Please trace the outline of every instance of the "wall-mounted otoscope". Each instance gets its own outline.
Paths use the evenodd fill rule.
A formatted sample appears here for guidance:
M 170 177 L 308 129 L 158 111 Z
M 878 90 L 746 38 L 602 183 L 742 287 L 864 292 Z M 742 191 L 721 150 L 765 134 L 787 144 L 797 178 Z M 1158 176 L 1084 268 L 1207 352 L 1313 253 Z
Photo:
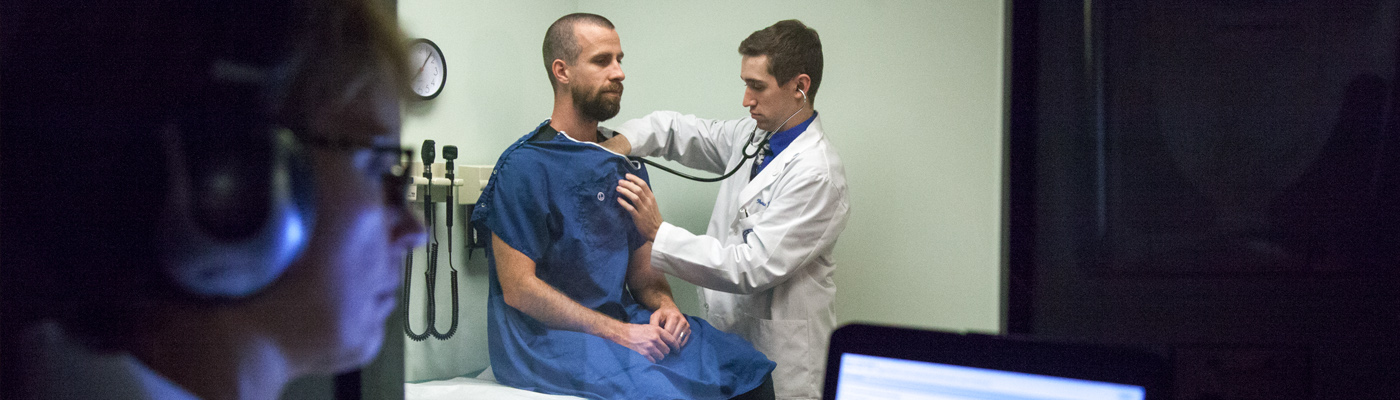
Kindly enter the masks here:
M 453 225 L 453 208 L 457 205 L 453 201 L 453 194 L 455 186 L 450 182 L 455 182 L 455 169 L 454 161 L 457 157 L 457 147 L 452 145 L 447 145 L 443 147 L 443 156 L 446 165 L 445 174 L 449 182 L 449 189 L 446 193 L 446 226 L 449 227 L 449 250 L 451 245 L 450 240 L 450 229 Z
M 435 159 L 436 153 L 434 140 L 424 140 L 421 151 L 421 157 L 423 164 L 423 176 L 428 180 L 427 190 L 424 191 L 424 222 L 431 224 L 433 220 L 431 216 L 433 208 L 431 197 L 432 170 L 431 166 Z
M 451 223 L 453 203 L 451 189 L 447 193 L 448 204 L 447 208 L 449 243 L 449 265 L 451 269 L 452 309 L 451 326 L 446 333 L 438 331 L 435 320 L 436 312 L 435 288 L 437 271 L 438 247 L 434 214 L 434 204 L 431 197 L 433 183 L 432 168 L 436 153 L 434 140 L 425 140 L 422 147 L 423 177 L 428 180 L 422 191 L 424 202 L 424 222 L 432 233 L 433 241 L 426 246 L 427 266 L 425 273 L 425 285 L 427 301 L 425 319 L 428 326 L 423 333 L 416 333 L 411 329 L 408 315 L 404 319 L 404 332 L 413 341 L 423 341 L 431 337 L 443 340 L 451 338 L 457 329 L 459 309 L 458 285 L 455 267 L 451 267 Z M 409 309 L 411 297 L 412 267 L 412 252 L 406 258 L 403 297 L 403 303 L 405 310 Z M 443 150 L 448 166 L 447 178 L 453 178 L 452 161 L 457 155 L 457 148 L 453 146 L 445 146 Z

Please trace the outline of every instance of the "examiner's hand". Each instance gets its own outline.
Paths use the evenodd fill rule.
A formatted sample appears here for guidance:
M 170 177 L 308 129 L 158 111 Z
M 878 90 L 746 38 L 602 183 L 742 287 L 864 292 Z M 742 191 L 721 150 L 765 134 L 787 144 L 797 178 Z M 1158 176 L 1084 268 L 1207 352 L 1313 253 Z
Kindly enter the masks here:
M 671 350 L 670 344 L 675 342 L 674 335 L 658 326 L 649 324 L 625 324 L 622 330 L 608 339 L 639 353 L 654 363 L 663 359 Z
M 630 154 L 631 148 L 630 141 L 625 136 L 618 134 L 609 139 L 599 143 L 602 147 L 614 152 L 625 156 Z
M 678 350 L 687 344 L 691 337 L 691 332 L 689 323 L 685 316 L 675 307 L 664 307 L 653 312 L 650 318 L 650 324 L 661 328 L 671 333 L 676 340 L 669 343 L 673 350 Z
M 632 174 L 627 174 L 625 180 L 620 180 L 616 189 L 622 196 L 618 198 L 618 202 L 632 215 L 634 223 L 640 233 L 650 241 L 654 241 L 662 221 L 661 216 L 652 191 L 644 180 Z M 624 201 L 624 197 L 629 201 Z

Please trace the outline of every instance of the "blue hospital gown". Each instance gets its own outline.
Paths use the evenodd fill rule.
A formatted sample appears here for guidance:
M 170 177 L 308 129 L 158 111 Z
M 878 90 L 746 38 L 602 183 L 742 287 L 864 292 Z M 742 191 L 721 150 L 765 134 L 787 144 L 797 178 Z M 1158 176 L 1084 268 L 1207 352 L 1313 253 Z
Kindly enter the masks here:
M 582 305 L 617 319 L 639 324 L 648 324 L 651 312 L 633 299 L 625 287 L 630 253 L 645 244 L 627 212 L 617 203 L 616 183 L 628 173 L 647 179 L 646 168 L 591 143 L 578 142 L 548 127 L 547 121 L 509 147 L 497 161 L 493 175 L 478 201 L 471 220 L 535 262 L 537 277 Z M 496 379 L 506 385 L 545 393 L 570 395 L 596 399 L 727 399 L 758 387 L 776 365 L 738 336 L 718 330 L 702 319 L 687 316 L 693 336 L 687 345 L 654 364 L 639 353 L 603 338 L 580 332 L 553 329 L 505 303 L 497 276 L 494 254 L 487 245 L 489 265 L 488 325 L 491 365 Z

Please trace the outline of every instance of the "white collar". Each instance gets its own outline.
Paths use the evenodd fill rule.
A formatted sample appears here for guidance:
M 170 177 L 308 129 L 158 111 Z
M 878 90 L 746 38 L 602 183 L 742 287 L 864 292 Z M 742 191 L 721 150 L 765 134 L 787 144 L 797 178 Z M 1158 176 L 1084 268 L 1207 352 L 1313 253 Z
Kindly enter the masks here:
M 776 180 L 783 165 L 789 162 L 801 153 L 815 146 L 824 139 L 820 116 L 818 115 L 804 131 L 769 163 L 759 174 L 755 176 L 741 189 L 739 197 L 743 201 L 747 201 L 758 195 L 762 188 L 766 187 Z
M 570 136 L 563 131 L 557 131 L 559 136 L 563 136 L 569 140 L 579 143 L 591 144 L 612 154 L 626 158 L 627 156 L 613 151 L 596 142 L 586 142 L 575 139 Z M 599 125 L 597 134 L 605 140 L 610 139 L 617 134 L 612 130 Z

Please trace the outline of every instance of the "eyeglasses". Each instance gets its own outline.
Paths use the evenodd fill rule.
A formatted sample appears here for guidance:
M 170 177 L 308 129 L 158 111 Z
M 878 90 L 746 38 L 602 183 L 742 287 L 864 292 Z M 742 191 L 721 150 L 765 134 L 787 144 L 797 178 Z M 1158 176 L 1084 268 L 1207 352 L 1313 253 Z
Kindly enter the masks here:
M 348 138 L 328 139 L 330 138 L 293 134 L 294 139 L 309 146 L 333 150 L 350 151 L 366 150 L 370 151 L 371 161 L 370 168 L 375 171 L 379 171 L 385 204 L 394 207 L 406 207 L 409 188 L 413 182 L 413 178 L 409 174 L 410 166 L 414 153 L 412 149 L 353 140 Z

